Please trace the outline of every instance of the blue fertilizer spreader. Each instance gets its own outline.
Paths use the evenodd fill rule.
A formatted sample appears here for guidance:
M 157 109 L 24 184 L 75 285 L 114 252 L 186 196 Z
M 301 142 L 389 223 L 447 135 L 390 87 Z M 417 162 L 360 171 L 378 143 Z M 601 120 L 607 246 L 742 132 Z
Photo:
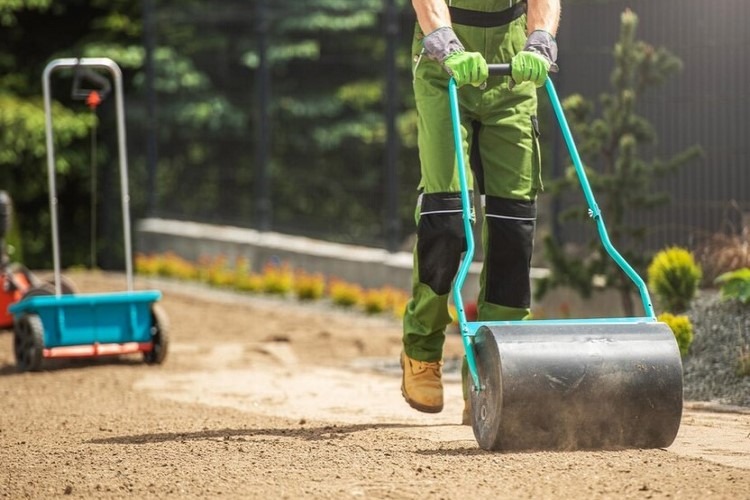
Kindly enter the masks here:
M 54 291 L 29 294 L 8 308 L 14 319 L 14 353 L 19 371 L 39 371 L 45 359 L 109 356 L 142 352 L 145 363 L 160 364 L 166 358 L 168 344 L 167 317 L 158 303 L 162 292 L 155 290 L 133 291 L 133 276 L 127 164 L 124 118 L 124 106 L 121 71 L 114 61 L 106 58 L 71 58 L 51 60 L 43 72 L 43 83 L 46 120 L 46 135 L 54 268 Z M 56 187 L 50 88 L 50 76 L 56 69 L 88 70 L 88 68 L 104 69 L 110 73 L 115 83 L 115 95 L 126 267 L 127 291 L 111 293 L 64 294 L 61 282 Z M 95 74 L 101 82 L 101 75 Z

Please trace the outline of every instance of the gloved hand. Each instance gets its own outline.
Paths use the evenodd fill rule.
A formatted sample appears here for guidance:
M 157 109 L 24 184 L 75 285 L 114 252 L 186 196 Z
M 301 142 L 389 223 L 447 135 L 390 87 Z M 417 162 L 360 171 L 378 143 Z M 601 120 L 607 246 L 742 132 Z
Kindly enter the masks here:
M 477 52 L 461 52 L 450 55 L 443 61 L 443 65 L 446 70 L 454 79 L 458 87 L 468 84 L 478 87 L 487 80 L 489 72 L 487 64 L 483 56 Z
M 487 63 L 481 54 L 476 52 L 467 52 L 450 27 L 440 27 L 423 38 L 424 51 L 428 57 L 441 63 L 443 67 L 455 80 L 458 87 L 468 84 L 479 86 L 486 81 L 488 74 Z
M 511 60 L 512 74 L 512 79 L 514 83 L 519 84 L 523 82 L 530 81 L 534 83 L 536 87 L 541 87 L 547 79 L 549 72 L 554 72 L 558 71 L 558 67 L 555 62 L 557 57 L 557 45 L 553 37 L 548 32 L 541 30 L 536 30 L 530 34 L 523 50 L 515 55 Z

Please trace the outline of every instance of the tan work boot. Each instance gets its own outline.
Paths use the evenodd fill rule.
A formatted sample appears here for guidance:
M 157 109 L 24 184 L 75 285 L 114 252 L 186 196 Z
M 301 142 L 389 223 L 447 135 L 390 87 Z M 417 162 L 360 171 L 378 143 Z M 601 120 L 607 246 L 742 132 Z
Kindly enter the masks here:
M 419 411 L 429 413 L 437 413 L 443 410 L 443 389 L 441 378 L 442 361 L 430 362 L 417 361 L 409 357 L 402 351 L 401 356 L 401 365 L 403 373 L 402 380 L 402 394 L 407 403 L 413 408 Z

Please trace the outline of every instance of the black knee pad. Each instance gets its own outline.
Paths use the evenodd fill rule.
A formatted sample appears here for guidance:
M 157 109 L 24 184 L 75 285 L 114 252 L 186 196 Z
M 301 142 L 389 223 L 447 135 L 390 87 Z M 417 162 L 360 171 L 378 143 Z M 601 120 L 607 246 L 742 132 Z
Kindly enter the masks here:
M 486 274 L 485 293 L 485 301 L 506 307 L 525 308 L 530 307 L 531 295 L 529 278 L 536 219 L 536 202 L 486 196 L 485 216 L 488 234 L 485 261 Z
M 461 255 L 466 249 L 466 241 L 464 229 L 460 193 L 431 193 L 422 195 L 420 214 L 417 232 L 417 252 L 419 279 L 421 283 L 428 285 L 437 295 L 443 295 L 449 293 L 454 278 L 460 263 Z

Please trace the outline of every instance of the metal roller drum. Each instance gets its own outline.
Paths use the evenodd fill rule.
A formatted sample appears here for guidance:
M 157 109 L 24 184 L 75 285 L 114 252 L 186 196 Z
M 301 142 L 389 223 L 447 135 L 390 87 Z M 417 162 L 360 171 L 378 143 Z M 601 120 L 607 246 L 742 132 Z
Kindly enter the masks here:
M 656 448 L 670 446 L 678 432 L 682 411 L 682 366 L 679 352 L 673 333 L 666 324 L 653 321 L 635 322 L 582 322 L 527 321 L 498 326 L 481 326 L 474 337 L 474 349 L 482 391 L 471 390 L 474 434 L 481 448 L 489 450 L 550 450 Z

